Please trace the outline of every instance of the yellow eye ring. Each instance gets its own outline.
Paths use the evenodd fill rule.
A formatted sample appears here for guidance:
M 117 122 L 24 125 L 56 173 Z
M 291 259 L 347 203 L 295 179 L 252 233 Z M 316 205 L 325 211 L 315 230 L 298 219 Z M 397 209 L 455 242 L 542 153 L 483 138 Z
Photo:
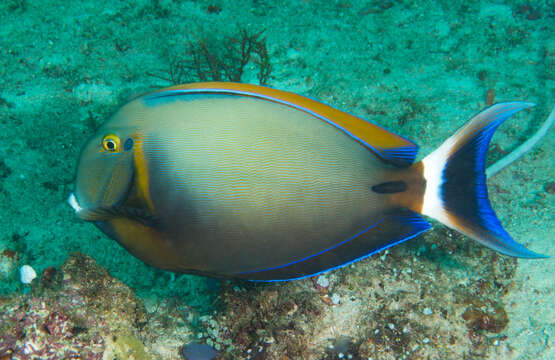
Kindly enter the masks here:
M 112 152 L 119 151 L 121 146 L 121 142 L 119 137 L 114 134 L 109 134 L 105 136 L 104 137 L 102 141 L 103 149 L 106 151 Z

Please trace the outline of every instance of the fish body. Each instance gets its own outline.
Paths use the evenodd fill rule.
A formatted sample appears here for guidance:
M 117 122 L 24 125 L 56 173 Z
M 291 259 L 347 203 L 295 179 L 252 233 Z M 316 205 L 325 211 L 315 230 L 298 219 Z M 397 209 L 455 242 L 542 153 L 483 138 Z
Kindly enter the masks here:
M 526 103 L 498 104 L 482 113 L 422 162 L 413 163 L 418 148 L 415 143 L 379 126 L 306 97 L 260 86 L 232 83 L 198 83 L 163 89 L 134 99 L 120 108 L 89 140 L 82 150 L 78 166 L 75 192 L 69 198 L 79 217 L 94 223 L 137 257 L 154 266 L 173 271 L 265 281 L 297 279 L 342 266 L 416 236 L 431 227 L 419 214 L 431 216 L 497 250 L 512 256 L 533 257 L 539 256 L 513 241 L 500 225 L 489 205 L 483 172 L 485 151 L 495 128 L 507 117 L 530 105 Z M 476 180 L 483 179 L 483 185 L 476 186 Z

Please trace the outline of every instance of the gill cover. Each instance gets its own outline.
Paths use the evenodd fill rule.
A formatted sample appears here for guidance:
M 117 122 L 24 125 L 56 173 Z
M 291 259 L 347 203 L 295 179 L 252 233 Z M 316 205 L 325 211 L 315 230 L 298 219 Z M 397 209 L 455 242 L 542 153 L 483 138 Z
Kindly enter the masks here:
M 125 150 L 117 136 L 110 134 L 100 137 L 96 135 L 88 141 L 81 153 L 77 173 L 75 193 L 76 201 L 81 209 L 77 215 L 86 220 L 100 220 L 106 216 L 105 210 L 112 208 L 118 204 L 128 193 L 133 179 L 133 152 Z

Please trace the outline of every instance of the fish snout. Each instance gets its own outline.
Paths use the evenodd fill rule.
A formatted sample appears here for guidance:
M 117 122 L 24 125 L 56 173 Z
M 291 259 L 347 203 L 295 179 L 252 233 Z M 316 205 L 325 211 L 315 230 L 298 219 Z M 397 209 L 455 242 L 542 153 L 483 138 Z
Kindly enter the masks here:
M 67 200 L 68 203 L 78 215 L 80 211 L 82 211 L 83 208 L 80 206 L 74 193 L 70 193 Z
M 78 200 L 75 194 L 74 193 L 70 193 L 67 200 L 68 203 L 72 208 L 77 216 L 78 217 L 83 220 L 88 221 L 100 220 L 101 219 L 97 216 L 99 218 L 95 218 L 95 213 L 94 209 L 92 210 L 84 207 L 80 205 Z

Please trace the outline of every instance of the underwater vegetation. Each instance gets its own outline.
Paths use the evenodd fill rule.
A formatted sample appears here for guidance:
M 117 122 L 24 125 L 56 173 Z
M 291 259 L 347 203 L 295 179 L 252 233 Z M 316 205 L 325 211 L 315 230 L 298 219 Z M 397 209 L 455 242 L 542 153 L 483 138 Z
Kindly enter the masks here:
M 259 84 L 266 84 L 269 79 L 272 68 L 270 61 L 270 56 L 266 44 L 266 38 L 263 34 L 265 30 L 254 32 L 240 27 L 234 34 L 219 38 L 214 35 L 205 33 L 198 35 L 192 40 L 187 40 L 184 52 L 168 54 L 168 68 L 162 75 L 148 72 L 150 76 L 164 80 L 172 84 L 178 84 L 197 81 L 229 81 L 240 82 L 248 66 L 252 67 Z

